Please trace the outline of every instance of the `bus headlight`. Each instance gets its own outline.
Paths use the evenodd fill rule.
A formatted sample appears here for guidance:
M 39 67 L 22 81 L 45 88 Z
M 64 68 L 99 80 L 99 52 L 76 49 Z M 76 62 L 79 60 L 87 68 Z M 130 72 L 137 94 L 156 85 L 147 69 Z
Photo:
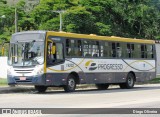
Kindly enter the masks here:
M 36 75 L 40 75 L 44 73 L 44 66 L 42 65 L 38 65 L 35 67 L 34 74 Z
M 11 75 L 12 73 L 10 69 L 7 69 L 7 75 Z
M 11 66 L 7 66 L 7 75 L 13 75 L 13 67 Z

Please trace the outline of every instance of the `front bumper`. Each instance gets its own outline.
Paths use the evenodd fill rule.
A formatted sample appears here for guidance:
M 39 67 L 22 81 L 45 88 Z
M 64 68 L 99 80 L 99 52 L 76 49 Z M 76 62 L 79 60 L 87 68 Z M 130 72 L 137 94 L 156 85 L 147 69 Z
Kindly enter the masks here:
M 8 84 L 9 85 L 45 85 L 45 75 L 43 74 L 44 75 L 30 76 L 23 76 L 23 80 L 22 78 L 21 80 L 22 76 L 8 76 L 10 75 L 7 76 Z

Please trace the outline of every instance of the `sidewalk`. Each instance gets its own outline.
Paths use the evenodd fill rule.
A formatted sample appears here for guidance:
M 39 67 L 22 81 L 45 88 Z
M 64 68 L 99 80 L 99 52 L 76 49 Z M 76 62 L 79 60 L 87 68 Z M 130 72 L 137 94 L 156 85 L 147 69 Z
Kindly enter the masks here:
M 12 93 L 16 93 L 21 92 L 21 93 L 25 92 L 24 93 L 33 91 L 34 93 L 35 89 L 34 86 L 25 86 L 23 85 L 12 87 L 5 85 L 7 86 L 0 86 L 0 94 Z M 147 87 L 160 87 L 160 83 L 156 83 L 158 84 L 136 84 L 133 89 L 135 88 L 136 89 L 138 87 L 146 88 Z M 92 85 L 88 87 L 87 87 L 84 85 L 78 85 L 76 90 L 83 90 L 96 89 L 96 87 L 92 86 Z M 55 90 L 53 91 L 57 90 L 61 90 L 59 91 L 63 90 L 63 88 L 57 87 L 50 87 L 47 89 L 51 91 Z M 108 88 L 119 88 L 119 86 L 117 85 L 112 85 Z

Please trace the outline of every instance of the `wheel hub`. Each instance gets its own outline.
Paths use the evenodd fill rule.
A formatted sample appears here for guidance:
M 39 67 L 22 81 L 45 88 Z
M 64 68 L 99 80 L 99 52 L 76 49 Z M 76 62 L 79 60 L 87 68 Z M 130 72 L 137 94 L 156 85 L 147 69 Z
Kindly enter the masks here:
M 74 79 L 69 79 L 68 84 L 70 88 L 74 88 L 75 84 L 75 83 Z
M 129 77 L 128 80 L 129 87 L 130 86 L 134 85 L 133 84 L 133 78 Z

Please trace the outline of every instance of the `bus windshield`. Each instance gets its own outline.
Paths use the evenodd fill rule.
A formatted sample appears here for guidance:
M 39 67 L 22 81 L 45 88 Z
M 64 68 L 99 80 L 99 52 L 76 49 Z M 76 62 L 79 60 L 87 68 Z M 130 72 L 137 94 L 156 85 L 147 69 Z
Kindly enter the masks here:
M 34 40 L 30 42 L 23 42 L 11 43 L 10 46 L 10 50 L 8 60 L 8 64 L 14 66 L 34 66 L 39 64 L 43 64 L 44 62 L 44 41 L 36 41 Z

